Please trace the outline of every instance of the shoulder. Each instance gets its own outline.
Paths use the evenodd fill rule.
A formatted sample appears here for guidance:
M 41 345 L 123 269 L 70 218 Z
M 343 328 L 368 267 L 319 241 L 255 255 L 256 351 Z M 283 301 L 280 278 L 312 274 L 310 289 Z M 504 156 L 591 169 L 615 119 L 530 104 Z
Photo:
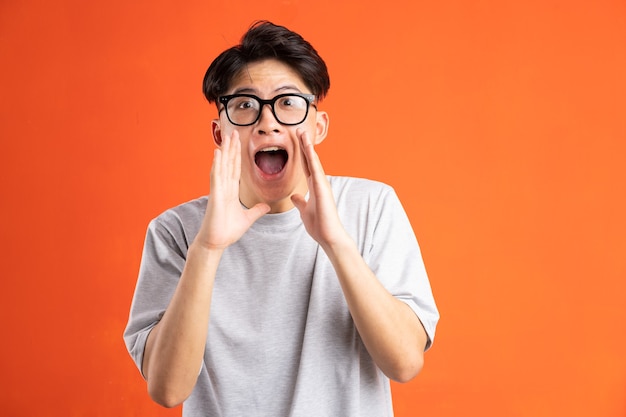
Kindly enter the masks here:
M 393 188 L 387 184 L 379 181 L 363 178 L 343 176 L 332 176 L 327 176 L 333 190 L 338 190 L 349 189 L 355 191 L 380 192 L 386 192 L 393 191 Z
M 150 223 L 150 228 L 166 230 L 172 233 L 176 233 L 177 231 L 190 232 L 198 229 L 202 221 L 206 208 L 208 198 L 205 196 L 191 200 L 168 209 L 164 211 L 156 217 Z
M 338 176 L 328 176 L 330 184 L 338 204 L 341 200 L 348 199 L 351 201 L 360 200 L 378 200 L 385 199 L 389 197 L 395 197 L 395 190 L 389 185 L 382 182 L 369 179 L 352 177 Z

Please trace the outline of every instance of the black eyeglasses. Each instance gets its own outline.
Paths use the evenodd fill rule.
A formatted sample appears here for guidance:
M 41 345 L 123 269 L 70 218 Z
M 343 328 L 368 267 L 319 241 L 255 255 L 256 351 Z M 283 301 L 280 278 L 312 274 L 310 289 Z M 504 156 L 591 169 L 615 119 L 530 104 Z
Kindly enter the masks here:
M 314 107 L 315 95 L 305 94 L 288 93 L 278 95 L 271 99 L 265 100 L 250 94 L 237 94 L 222 96 L 217 99 L 225 106 L 220 112 L 225 109 L 228 120 L 234 125 L 241 126 L 246 126 L 251 125 L 257 122 L 259 118 L 264 105 L 269 105 L 276 120 L 283 125 L 296 125 L 302 123 L 307 117 L 310 104 Z

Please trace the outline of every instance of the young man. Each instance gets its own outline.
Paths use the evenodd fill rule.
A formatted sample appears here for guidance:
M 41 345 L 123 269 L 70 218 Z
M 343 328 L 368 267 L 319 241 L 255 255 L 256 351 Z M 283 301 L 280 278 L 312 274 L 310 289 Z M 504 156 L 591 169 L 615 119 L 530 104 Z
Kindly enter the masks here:
M 223 52 L 209 67 L 204 80 L 204 92 L 209 102 L 216 102 L 220 117 L 211 124 L 216 147 L 212 169 L 210 195 L 168 210 L 152 221 L 147 233 L 142 262 L 125 337 L 128 349 L 147 382 L 149 393 L 156 402 L 168 407 L 183 403 L 183 416 L 392 416 L 389 379 L 408 382 L 423 366 L 423 354 L 433 340 L 438 314 L 416 240 L 408 220 L 392 188 L 377 182 L 354 178 L 326 176 L 314 148 L 327 136 L 329 119 L 317 106 L 330 87 L 326 65 L 309 43 L 287 28 L 259 21 L 243 36 L 241 44 Z

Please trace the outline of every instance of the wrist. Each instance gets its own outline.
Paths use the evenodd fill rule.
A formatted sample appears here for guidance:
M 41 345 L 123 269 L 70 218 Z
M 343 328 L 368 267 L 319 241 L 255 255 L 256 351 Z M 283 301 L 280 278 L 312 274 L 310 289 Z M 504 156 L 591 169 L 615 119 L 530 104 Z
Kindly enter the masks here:
M 215 260 L 219 261 L 224 251 L 224 248 L 210 248 L 195 241 L 188 247 L 187 258 L 187 263 L 191 259 L 195 259 L 208 261 Z
M 320 244 L 322 248 L 332 261 L 342 255 L 347 254 L 351 252 L 358 252 L 354 240 L 344 231 L 340 235 L 322 244 Z

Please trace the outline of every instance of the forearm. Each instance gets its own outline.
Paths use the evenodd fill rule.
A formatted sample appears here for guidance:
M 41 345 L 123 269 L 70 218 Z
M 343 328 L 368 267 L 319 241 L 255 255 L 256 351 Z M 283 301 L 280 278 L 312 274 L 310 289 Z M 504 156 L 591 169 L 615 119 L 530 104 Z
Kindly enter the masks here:
M 421 370 L 423 362 L 423 354 L 427 339 L 425 331 L 420 321 L 408 305 L 392 296 L 383 286 L 365 262 L 351 238 L 346 235 L 331 245 L 323 246 L 336 271 L 351 314 L 360 336 L 374 361 L 388 377 L 396 381 L 405 382 L 413 378 Z
M 211 251 L 192 245 L 189 249 L 185 267 L 176 290 L 162 319 L 152 330 L 147 340 L 142 367 L 147 380 L 149 393 L 156 402 L 167 407 L 178 405 L 190 395 L 196 382 L 203 358 L 207 335 L 212 291 L 216 271 L 222 251 Z

